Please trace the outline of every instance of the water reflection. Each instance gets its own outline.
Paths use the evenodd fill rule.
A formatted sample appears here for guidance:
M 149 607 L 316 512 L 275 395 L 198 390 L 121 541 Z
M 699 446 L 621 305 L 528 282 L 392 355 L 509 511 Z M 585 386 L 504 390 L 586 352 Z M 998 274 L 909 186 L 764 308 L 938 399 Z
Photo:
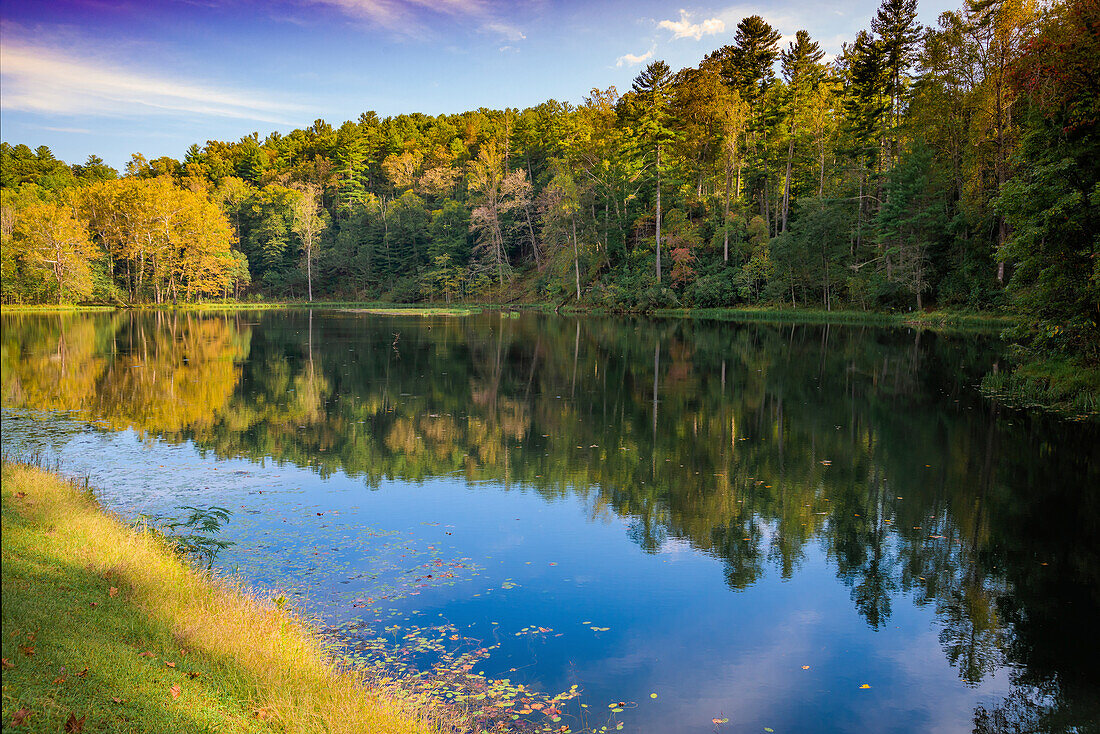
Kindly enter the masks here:
M 648 553 L 679 542 L 721 560 L 730 589 L 746 589 L 770 574 L 792 579 L 815 547 L 822 549 L 868 627 L 889 626 L 899 600 L 935 608 L 942 652 L 964 682 L 973 686 L 1006 667 L 1013 674 L 1014 693 L 1002 702 L 977 707 L 972 724 L 977 732 L 1091 730 L 1100 719 L 1096 621 L 1100 607 L 1100 436 L 1095 424 L 1071 424 L 1000 409 L 972 389 L 999 354 L 993 337 L 853 328 L 660 322 L 497 314 L 468 318 L 388 318 L 320 312 L 3 317 L 2 358 L 4 406 L 67 411 L 111 429 L 129 428 L 176 443 L 189 441 L 222 457 L 266 458 L 357 476 L 370 487 L 392 478 L 416 481 L 446 475 L 534 491 L 546 498 L 579 497 L 594 518 L 609 513 L 628 519 L 630 539 Z

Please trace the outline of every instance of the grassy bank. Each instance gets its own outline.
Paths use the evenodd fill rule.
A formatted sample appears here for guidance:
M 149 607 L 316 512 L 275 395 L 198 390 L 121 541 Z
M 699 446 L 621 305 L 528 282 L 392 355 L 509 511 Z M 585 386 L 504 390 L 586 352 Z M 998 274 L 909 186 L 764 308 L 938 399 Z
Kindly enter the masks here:
M 336 671 L 312 628 L 284 613 L 264 606 L 223 583 L 214 581 L 185 564 L 152 534 L 134 531 L 103 511 L 82 487 L 32 467 L 4 462 L 2 473 L 2 538 L 3 722 L 5 731 L 186 732 L 431 732 L 434 728 L 417 701 L 396 691 L 371 691 L 357 674 Z
M 847 324 L 881 326 L 911 326 L 923 328 L 961 328 L 1002 329 L 1014 323 L 1016 319 L 1011 315 L 995 313 L 942 311 L 920 312 L 875 312 L 847 310 L 752 308 L 722 308 L 718 309 L 660 309 L 654 312 L 655 316 L 778 323 Z
M 786 323 L 826 323 L 895 326 L 916 326 L 924 328 L 972 328 L 993 329 L 1011 326 L 1017 320 L 1010 314 L 966 311 L 884 312 L 790 308 L 743 307 L 739 308 L 689 309 L 658 309 L 652 312 L 634 314 L 644 316 Z M 491 303 L 444 305 L 436 304 L 406 304 L 378 302 L 331 301 L 287 301 L 253 302 L 214 302 L 131 306 L 136 310 L 239 311 L 301 309 L 344 309 L 380 315 L 467 315 L 492 310 L 555 312 L 573 315 L 610 315 L 628 313 L 605 308 L 571 304 L 558 307 L 550 303 L 520 303 L 503 305 Z M 3 305 L 0 309 L 1 313 L 47 313 L 114 310 L 125 307 L 99 306 Z
M 1058 413 L 1071 418 L 1100 420 L 1100 370 L 1069 359 L 1050 359 L 1025 363 L 1011 371 L 987 375 L 982 381 L 981 390 L 985 395 L 1015 407 L 1031 409 L 1036 408 Z
M 103 305 L 79 305 L 65 304 L 61 305 L 35 304 L 1 304 L 0 313 L 10 314 L 26 313 L 30 314 L 43 313 L 67 313 L 90 312 L 108 312 L 116 310 L 117 306 Z

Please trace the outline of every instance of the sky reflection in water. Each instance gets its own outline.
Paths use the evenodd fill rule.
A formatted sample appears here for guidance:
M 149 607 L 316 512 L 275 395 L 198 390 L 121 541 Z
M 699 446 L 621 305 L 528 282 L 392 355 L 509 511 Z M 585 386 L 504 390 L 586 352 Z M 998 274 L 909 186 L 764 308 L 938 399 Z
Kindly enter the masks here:
M 304 311 L 192 315 L 3 316 L 3 448 L 56 452 L 67 472 L 91 475 L 105 504 L 127 516 L 168 512 L 180 504 L 222 504 L 236 513 L 223 536 L 236 542 L 217 565 L 296 603 L 344 641 L 394 640 L 417 628 L 412 653 L 387 660 L 425 670 L 440 656 L 491 648 L 470 670 L 553 695 L 578 685 L 582 695 L 561 703 L 563 724 L 653 732 L 725 729 L 732 731 L 1009 731 L 1022 724 L 1050 732 L 1097 725 L 1097 673 L 1099 463 L 1097 428 L 1003 410 L 982 400 L 973 387 L 1001 356 L 1001 343 L 987 335 L 939 335 L 901 330 L 608 319 L 573 320 L 540 315 L 412 318 Z

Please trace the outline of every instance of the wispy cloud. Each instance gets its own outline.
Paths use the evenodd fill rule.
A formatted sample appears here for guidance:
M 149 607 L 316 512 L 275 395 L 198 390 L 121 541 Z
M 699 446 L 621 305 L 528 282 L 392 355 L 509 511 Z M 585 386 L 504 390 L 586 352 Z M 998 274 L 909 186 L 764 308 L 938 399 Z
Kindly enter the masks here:
M 84 128 L 65 127 L 47 126 L 33 126 L 39 129 L 55 132 L 78 134 L 93 134 L 92 130 Z
M 480 31 L 497 35 L 505 41 L 514 42 L 527 38 L 520 28 L 497 17 L 486 0 L 306 0 L 306 2 L 333 7 L 354 19 L 385 28 L 401 35 L 415 37 L 425 35 L 425 12 L 455 20 L 467 20 L 477 25 Z
M 655 47 L 651 47 L 647 52 L 639 55 L 627 53 L 617 58 L 616 63 L 616 67 L 632 66 L 637 65 L 653 57 L 655 51 Z
M 494 20 L 486 23 L 482 26 L 483 30 L 489 32 L 502 36 L 505 40 L 513 42 L 527 39 L 526 36 L 522 30 L 515 26 L 498 20 Z
M 307 117 L 305 107 L 271 99 L 249 92 L 193 82 L 109 63 L 67 50 L 6 39 L 0 50 L 0 81 L 3 87 L 0 109 L 47 114 L 121 116 L 170 113 L 241 119 L 285 125 L 297 124 Z
M 332 6 L 350 16 L 394 30 L 403 31 L 411 31 L 408 25 L 416 20 L 416 10 L 426 9 L 452 16 L 471 16 L 484 14 L 486 9 L 482 0 L 312 0 L 313 4 Z
M 705 35 L 712 35 L 723 32 L 726 26 L 724 21 L 717 17 L 705 19 L 697 23 L 692 22 L 691 15 L 686 10 L 680 9 L 680 20 L 663 20 L 658 23 L 658 27 L 669 30 L 673 32 L 673 39 L 686 38 L 693 38 L 698 41 Z

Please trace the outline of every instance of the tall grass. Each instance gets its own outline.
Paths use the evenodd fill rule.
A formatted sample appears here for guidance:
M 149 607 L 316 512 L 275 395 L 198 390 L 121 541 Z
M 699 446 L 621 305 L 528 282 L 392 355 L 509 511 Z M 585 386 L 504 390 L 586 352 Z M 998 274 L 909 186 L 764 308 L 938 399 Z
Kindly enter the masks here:
M 1002 329 L 1014 323 L 1015 319 L 1012 315 L 990 313 L 941 311 L 927 312 L 882 312 L 788 308 L 714 308 L 710 309 L 657 309 L 652 314 L 660 316 L 739 321 L 783 323 L 853 324 L 858 325 L 909 326 L 924 328 L 945 328 Z
M 1061 414 L 1070 418 L 1100 420 L 1100 370 L 1069 359 L 1052 358 L 1044 360 L 1033 361 L 1020 365 L 1011 371 L 988 375 L 982 380 L 981 390 L 984 395 L 1015 407 L 1040 409 Z
M 337 669 L 333 655 L 311 625 L 187 565 L 154 534 L 135 531 L 100 509 L 87 487 L 30 465 L 4 462 L 2 474 L 3 724 L 22 716 L 24 731 L 61 732 L 67 721 L 85 719 L 83 731 L 122 732 L 395 732 L 426 733 L 458 726 L 445 712 L 428 708 L 426 701 L 394 687 L 378 688 L 352 669 Z

